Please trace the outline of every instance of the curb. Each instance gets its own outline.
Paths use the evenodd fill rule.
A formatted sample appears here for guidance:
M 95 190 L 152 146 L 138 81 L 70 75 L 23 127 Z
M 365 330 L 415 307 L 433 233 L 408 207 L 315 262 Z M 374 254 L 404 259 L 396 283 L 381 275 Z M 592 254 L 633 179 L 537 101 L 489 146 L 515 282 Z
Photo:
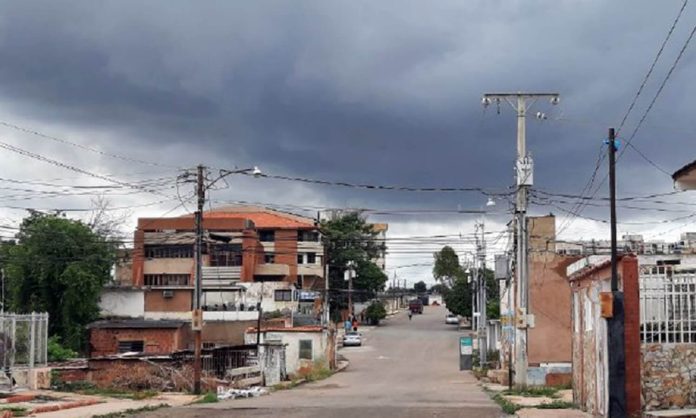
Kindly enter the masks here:
M 337 373 L 341 372 L 348 368 L 349 364 L 350 366 L 350 361 L 346 360 L 340 362 L 344 364 L 339 366 L 338 365 L 334 373 L 334 374 Z

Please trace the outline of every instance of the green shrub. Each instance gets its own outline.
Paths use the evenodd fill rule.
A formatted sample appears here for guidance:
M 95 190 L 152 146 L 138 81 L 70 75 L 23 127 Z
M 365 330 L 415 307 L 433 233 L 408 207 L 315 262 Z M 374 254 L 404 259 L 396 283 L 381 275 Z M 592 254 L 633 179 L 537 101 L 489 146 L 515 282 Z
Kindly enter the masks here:
M 219 400 L 216 393 L 212 392 L 207 392 L 200 398 L 195 402 L 198 403 L 215 403 L 219 401 Z
M 380 320 L 386 318 L 387 314 L 386 310 L 384 306 L 381 301 L 375 301 L 370 304 L 366 310 L 365 315 L 368 321 L 374 324 L 378 324 Z
M 77 352 L 76 352 L 69 348 L 63 346 L 60 341 L 60 337 L 56 335 L 48 338 L 47 349 L 48 361 L 53 362 L 58 362 L 65 361 L 69 359 L 74 358 L 78 356 Z
M 575 408 L 575 404 L 568 402 L 559 400 L 555 400 L 552 402 L 543 404 L 536 406 L 536 408 L 541 409 L 568 409 Z
M 514 395 L 528 397 L 552 397 L 552 398 L 557 396 L 558 389 L 553 387 L 537 386 L 530 386 L 523 389 L 517 389 L 507 390 L 502 393 L 505 395 Z
M 522 407 L 506 399 L 499 393 L 493 396 L 493 400 L 500 405 L 502 409 L 506 414 L 510 415 L 514 415 Z

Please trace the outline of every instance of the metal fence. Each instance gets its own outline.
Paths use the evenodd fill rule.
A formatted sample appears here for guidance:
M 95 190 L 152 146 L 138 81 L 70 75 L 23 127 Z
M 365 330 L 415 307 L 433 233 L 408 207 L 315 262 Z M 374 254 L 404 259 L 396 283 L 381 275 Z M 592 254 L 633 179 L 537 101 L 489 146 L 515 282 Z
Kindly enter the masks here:
M 696 343 L 696 273 L 676 271 L 672 266 L 641 266 L 639 282 L 640 290 L 640 307 L 641 343 Z
M 15 314 L 9 313 L 0 313 L 0 356 L 2 360 L 4 369 L 41 366 L 47 364 L 48 320 L 48 313 Z
M 256 345 L 247 345 L 245 346 L 227 346 L 211 348 L 206 348 L 201 351 L 201 367 L 202 371 L 209 375 L 213 375 L 218 378 L 223 379 L 228 371 L 238 368 L 249 366 L 256 355 Z M 193 363 L 194 359 L 194 353 L 190 350 L 185 350 L 173 354 L 172 356 L 175 360 Z

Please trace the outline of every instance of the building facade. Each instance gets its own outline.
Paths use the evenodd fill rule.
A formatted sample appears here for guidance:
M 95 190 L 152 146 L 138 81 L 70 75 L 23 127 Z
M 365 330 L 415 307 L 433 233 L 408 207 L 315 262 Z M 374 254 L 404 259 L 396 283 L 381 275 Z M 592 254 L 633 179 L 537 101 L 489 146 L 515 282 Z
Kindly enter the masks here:
M 243 343 L 245 329 L 257 324 L 260 309 L 272 317 L 303 318 L 306 324 L 318 323 L 322 313 L 325 284 L 324 275 L 324 250 L 317 225 L 313 219 L 260 207 L 230 206 L 203 212 L 204 243 L 202 253 L 201 306 L 203 310 L 203 343 L 208 346 Z M 144 320 L 139 326 L 137 333 L 146 334 L 147 323 L 155 333 L 158 321 L 191 321 L 193 304 L 195 273 L 194 246 L 195 238 L 194 216 L 189 214 L 180 217 L 164 218 L 140 218 L 134 236 L 133 251 L 116 267 L 114 283 L 104 289 L 101 299 L 102 315 L 106 317 L 137 318 Z M 101 333 L 106 325 L 101 324 L 93 333 Z M 126 333 L 122 324 L 119 333 Z M 96 354 L 104 350 L 95 349 Z
M 323 248 L 317 227 L 312 219 L 258 207 L 227 207 L 203 213 L 204 245 L 202 260 L 202 306 L 204 311 L 213 312 L 227 311 L 253 312 L 259 302 L 264 311 L 297 310 L 299 294 L 306 299 L 319 298 L 324 287 Z M 149 218 L 139 219 L 134 242 L 132 270 L 132 285 L 144 291 L 144 311 L 146 317 L 176 317 L 177 312 L 189 313 L 191 309 L 195 275 L 194 252 L 194 219 L 192 215 L 175 218 Z

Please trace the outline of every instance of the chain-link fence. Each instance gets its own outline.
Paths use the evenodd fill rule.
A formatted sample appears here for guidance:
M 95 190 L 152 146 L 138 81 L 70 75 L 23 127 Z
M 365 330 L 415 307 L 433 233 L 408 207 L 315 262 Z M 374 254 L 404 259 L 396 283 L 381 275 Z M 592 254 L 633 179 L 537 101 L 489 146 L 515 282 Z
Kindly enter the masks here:
M 48 320 L 48 313 L 15 314 L 3 312 L 0 316 L 0 354 L 4 370 L 22 367 L 27 367 L 31 368 L 47 364 Z

